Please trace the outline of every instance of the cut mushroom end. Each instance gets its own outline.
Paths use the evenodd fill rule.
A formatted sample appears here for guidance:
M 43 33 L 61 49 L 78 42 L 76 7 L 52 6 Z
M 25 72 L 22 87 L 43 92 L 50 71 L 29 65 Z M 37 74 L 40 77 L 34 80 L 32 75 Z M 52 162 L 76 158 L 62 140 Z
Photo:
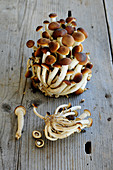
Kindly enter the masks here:
M 38 139 L 42 137 L 42 135 L 40 131 L 36 130 L 35 129 L 32 133 L 32 136 L 36 139 Z
M 35 145 L 39 148 L 42 148 L 44 145 L 44 140 L 40 139 L 39 139 L 35 141 Z

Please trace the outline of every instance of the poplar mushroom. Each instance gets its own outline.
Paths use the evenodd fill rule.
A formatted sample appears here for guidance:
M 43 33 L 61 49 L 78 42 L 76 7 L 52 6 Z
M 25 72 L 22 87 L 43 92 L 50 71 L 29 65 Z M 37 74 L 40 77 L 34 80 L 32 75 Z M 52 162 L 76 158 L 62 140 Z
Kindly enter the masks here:
M 43 26 L 39 26 L 36 28 L 36 32 L 40 32 L 40 37 L 42 37 L 42 30 Z
M 82 108 L 80 107 L 82 106 L 73 106 L 73 107 L 69 104 L 64 104 L 57 107 L 54 113 L 55 114 L 47 114 L 44 116 L 40 115 L 37 111 L 37 107 L 33 104 L 33 110 L 36 115 L 37 116 L 45 121 L 45 126 L 44 133 L 45 131 L 45 136 L 48 140 L 55 141 L 59 139 L 62 139 L 67 137 L 76 132 L 79 133 L 80 133 L 82 129 L 91 127 L 93 122 L 92 118 L 85 119 L 87 118 L 85 117 L 91 116 L 91 115 L 90 111 L 86 109 L 79 117 L 78 114 L 77 110 Z M 69 117 L 70 117 L 73 116 L 73 117 L 70 121 Z
M 40 148 L 44 146 L 44 140 L 40 139 L 37 139 L 35 142 L 36 147 Z
M 34 51 L 37 50 L 37 47 L 33 45 L 36 43 L 32 40 L 28 40 L 30 41 L 27 41 L 26 45 L 28 48 L 32 48 Z
M 15 114 L 18 118 L 18 127 L 15 137 L 17 138 L 15 139 L 19 139 L 21 136 L 21 134 L 23 129 L 24 123 L 24 115 L 26 114 L 26 110 L 25 107 L 20 105 L 21 106 L 17 106 L 14 111 Z
M 36 139 L 38 139 L 42 137 L 42 135 L 40 131 L 36 130 L 35 129 L 32 133 L 32 136 Z

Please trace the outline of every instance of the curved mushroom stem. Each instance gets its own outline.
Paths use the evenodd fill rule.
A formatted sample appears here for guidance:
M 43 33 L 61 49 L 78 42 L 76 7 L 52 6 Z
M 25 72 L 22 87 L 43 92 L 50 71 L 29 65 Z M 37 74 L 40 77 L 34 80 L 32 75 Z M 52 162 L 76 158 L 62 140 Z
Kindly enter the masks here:
M 24 115 L 22 111 L 20 111 L 18 115 L 18 129 L 16 133 L 16 136 L 15 136 L 18 140 L 21 136 L 21 135 L 24 123 Z
M 45 117 L 44 117 L 38 113 L 36 109 L 37 107 L 33 104 L 32 103 L 33 107 L 33 110 L 36 115 L 42 119 L 46 120 L 45 119 Z

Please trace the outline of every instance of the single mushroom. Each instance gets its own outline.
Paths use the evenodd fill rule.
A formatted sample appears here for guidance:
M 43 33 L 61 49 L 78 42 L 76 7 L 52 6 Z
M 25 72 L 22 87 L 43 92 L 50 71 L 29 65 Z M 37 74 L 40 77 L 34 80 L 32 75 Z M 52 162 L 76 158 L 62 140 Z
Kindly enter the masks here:
M 56 29 L 53 33 L 53 35 L 52 35 L 55 40 L 56 38 L 58 42 L 61 46 L 62 44 L 62 37 L 67 34 L 67 30 L 60 28 L 58 29 Z
M 65 30 L 66 29 L 68 34 L 72 35 L 74 31 L 74 28 L 71 26 L 70 25 L 66 26 Z
M 73 45 L 74 46 L 81 44 L 85 39 L 85 37 L 83 33 L 81 32 L 74 32 L 72 35 L 75 41 Z
M 77 64 L 77 65 L 73 71 L 73 73 L 70 78 L 72 81 L 74 77 L 77 73 L 81 72 L 81 70 L 83 66 L 84 65 Z
M 82 79 L 83 76 L 82 73 L 78 73 L 76 74 L 75 75 L 73 81 L 75 81 L 75 83 L 79 83 Z
M 40 30 L 40 36 L 42 39 L 42 30 L 43 26 L 39 26 L 36 28 L 36 32 L 39 32 Z
M 25 77 L 28 78 L 32 77 L 32 71 L 31 70 L 27 70 L 25 74 Z
M 43 63 L 45 63 L 46 57 L 51 54 L 50 53 L 48 50 L 46 53 L 43 53 L 42 62 Z
M 67 25 L 71 25 L 71 22 L 76 21 L 76 18 L 72 17 L 68 17 L 67 19 L 66 17 L 66 21 Z
M 65 35 L 64 35 L 62 39 L 62 43 L 63 45 L 68 47 L 72 47 L 74 43 L 74 39 L 71 35 L 67 34 Z
M 41 50 L 41 47 L 37 48 L 38 49 L 34 52 L 34 56 L 37 57 L 42 57 L 43 54 Z
M 43 23 L 45 26 L 45 31 L 48 31 L 48 26 L 50 22 L 47 20 L 46 19 Z
M 35 129 L 32 133 L 32 136 L 36 139 L 38 139 L 42 137 L 42 135 L 40 131 L 36 130 Z
M 51 41 L 49 44 L 49 48 L 52 53 L 54 53 L 58 50 L 59 46 L 59 43 L 55 41 Z
M 85 38 L 89 37 L 88 36 L 88 34 L 85 29 L 84 29 L 80 27 L 78 29 L 77 27 L 77 32 L 80 32 L 84 34 Z
M 48 27 L 49 28 L 49 32 L 51 36 L 53 32 L 53 31 L 59 28 L 60 28 L 60 24 L 57 22 L 51 22 Z
M 47 46 L 48 48 L 48 44 L 50 43 L 50 40 L 46 38 L 40 38 L 37 42 L 38 45 L 43 46 Z
M 52 13 L 50 14 L 49 15 L 49 16 L 51 20 L 51 22 L 56 22 L 57 13 L 56 15 L 56 13 Z
M 37 47 L 33 45 L 36 43 L 32 40 L 28 40 L 26 44 L 26 45 L 28 48 L 32 48 L 34 51 L 37 50 Z
M 50 39 L 50 35 L 47 31 L 43 31 L 45 32 L 42 32 L 42 37 L 45 38 Z
M 51 65 L 55 63 L 56 61 L 56 60 L 55 56 L 51 55 L 48 55 L 45 60 L 45 62 L 47 65 Z
M 35 142 L 36 147 L 40 148 L 44 146 L 44 140 L 40 139 L 37 139 Z
M 25 107 L 20 105 L 21 106 L 17 106 L 14 111 L 15 115 L 19 116 L 18 117 L 18 129 L 16 133 L 16 137 L 15 135 L 16 139 L 18 139 L 22 136 L 21 135 L 24 124 L 24 115 L 26 114 L 26 110 Z
M 58 54 L 60 54 L 60 59 L 65 58 L 67 57 L 65 56 L 69 54 L 69 48 L 65 46 L 60 46 L 60 47 L 57 51 Z
M 80 45 L 76 45 L 72 50 L 72 54 L 74 54 L 76 52 L 82 52 L 83 50 L 83 45 L 81 43 Z
M 60 84 L 64 79 L 66 75 L 68 69 L 68 65 L 71 63 L 71 59 L 67 58 L 62 58 L 64 59 L 61 59 L 59 64 L 62 65 L 60 74 L 56 82 L 50 85 L 52 86 L 49 87 L 53 88 L 57 87 L 59 84 L 60 86 Z

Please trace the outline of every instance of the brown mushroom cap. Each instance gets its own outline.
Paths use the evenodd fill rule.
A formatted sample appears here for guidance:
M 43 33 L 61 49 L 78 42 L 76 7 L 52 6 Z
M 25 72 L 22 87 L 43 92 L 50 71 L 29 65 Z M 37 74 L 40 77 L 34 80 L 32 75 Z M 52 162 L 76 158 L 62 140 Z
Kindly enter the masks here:
M 45 63 L 48 65 L 54 64 L 56 61 L 56 60 L 55 56 L 51 55 L 48 55 L 45 60 Z
M 60 19 L 59 23 L 64 24 L 65 24 L 65 20 L 64 19 Z
M 45 45 L 45 46 L 49 44 L 50 42 L 50 40 L 46 38 L 41 38 L 36 42 L 40 45 Z
M 32 40 L 28 40 L 30 41 L 27 41 L 26 45 L 28 48 L 32 48 L 34 46 L 35 42 Z
M 42 65 L 41 63 L 41 66 L 47 68 L 45 69 L 49 70 L 49 66 L 43 63 Z
M 78 52 L 74 52 L 73 54 L 74 58 L 75 56 L 76 58 L 79 62 L 80 65 L 85 65 L 87 63 L 88 59 L 87 55 L 84 53 Z
M 50 34 L 46 31 L 45 30 L 42 34 L 42 37 L 45 38 L 49 39 L 50 38 Z
M 68 55 L 69 53 L 69 48 L 65 46 L 60 46 L 60 47 L 57 51 L 58 54 L 64 55 Z
M 67 19 L 66 17 L 66 22 L 69 23 L 73 22 L 71 21 L 76 21 L 76 18 L 72 17 L 68 17 Z
M 50 51 L 48 47 L 45 47 L 41 48 L 42 53 L 46 54 L 48 50 L 49 51 Z
M 41 47 L 37 48 L 38 49 L 34 52 L 34 56 L 37 57 L 41 57 L 43 54 L 41 50 Z
M 87 68 L 86 68 L 81 71 L 83 75 L 84 74 L 88 73 L 91 74 L 92 73 L 91 69 Z
M 51 23 L 47 20 L 46 20 L 42 23 L 44 24 L 48 24 Z
M 74 29 L 73 27 L 68 25 L 68 27 L 67 25 L 65 29 L 67 30 L 67 33 L 71 35 L 72 33 L 73 35 Z
M 56 13 L 53 13 L 49 14 L 49 17 L 52 18 L 56 18 L 57 16 L 57 14 Z
M 85 29 L 84 29 L 80 27 L 81 28 L 77 28 L 78 33 L 79 32 L 82 32 L 84 35 L 86 39 L 88 36 L 88 34 Z
M 76 45 L 72 50 L 73 57 L 74 55 L 75 57 L 75 53 L 78 52 L 82 52 L 83 50 L 83 45 L 81 43 L 80 45 Z
M 74 83 L 79 83 L 82 79 L 83 76 L 82 73 L 76 73 L 76 74 L 73 80 L 76 82 Z
M 32 77 L 32 72 L 33 71 L 29 70 L 25 73 L 25 77 L 28 78 Z
M 66 36 L 63 36 L 62 40 L 62 44 L 68 47 L 72 46 L 74 44 L 74 40 L 72 36 L 68 34 L 64 35 Z
M 85 91 L 83 89 L 79 88 L 76 92 L 75 90 L 75 94 L 78 95 L 83 93 Z
M 68 80 L 63 80 L 63 83 L 64 81 L 67 85 L 71 85 L 71 82 Z
M 56 63 L 52 66 L 54 67 L 61 68 L 61 65 Z
M 53 41 L 49 43 L 49 48 L 52 53 L 56 52 L 57 51 L 59 47 L 59 43 L 55 41 Z
M 92 69 L 93 68 L 93 64 L 91 63 L 87 63 L 86 66 L 86 68 Z
M 67 35 L 67 30 L 60 28 L 58 29 L 56 29 L 53 33 L 53 38 L 56 39 L 58 37 L 63 37 L 66 33 Z
M 78 24 L 74 21 L 72 21 L 71 24 L 76 27 L 77 25 Z
M 80 42 L 81 42 L 85 40 L 85 37 L 83 33 L 79 32 L 74 32 L 72 35 L 75 41 Z
M 57 22 L 51 22 L 48 27 L 50 30 L 54 30 L 60 28 L 60 24 Z
M 66 74 L 67 75 L 71 75 L 75 72 L 72 70 L 68 70 Z
M 69 58 L 64 58 L 60 60 L 59 64 L 62 65 L 67 65 L 71 64 L 71 59 Z
M 36 32 L 40 31 L 43 27 L 44 26 L 39 26 L 36 28 Z

